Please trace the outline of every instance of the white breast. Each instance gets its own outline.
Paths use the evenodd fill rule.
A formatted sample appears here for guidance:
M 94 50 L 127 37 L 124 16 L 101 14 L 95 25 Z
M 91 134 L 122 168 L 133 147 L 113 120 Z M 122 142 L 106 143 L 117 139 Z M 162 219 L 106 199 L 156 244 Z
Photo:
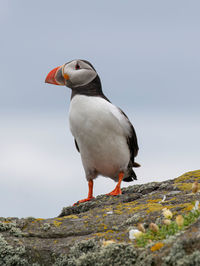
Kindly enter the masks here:
M 80 95 L 76 95 L 71 101 L 69 115 L 70 127 L 71 131 L 77 142 L 79 147 L 83 164 L 87 178 L 95 178 L 94 173 L 101 174 L 105 176 L 108 176 L 114 179 L 119 172 L 126 169 L 130 159 L 130 154 L 126 140 L 126 136 L 129 134 L 130 128 L 128 121 L 120 112 L 117 107 L 102 98 L 98 97 Z

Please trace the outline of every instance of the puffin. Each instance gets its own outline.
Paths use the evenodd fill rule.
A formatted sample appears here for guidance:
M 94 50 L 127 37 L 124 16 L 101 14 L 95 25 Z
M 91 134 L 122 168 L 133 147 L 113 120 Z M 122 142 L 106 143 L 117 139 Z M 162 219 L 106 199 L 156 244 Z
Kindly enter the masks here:
M 85 174 L 86 179 L 88 183 L 88 197 L 77 202 L 74 205 L 93 199 L 93 180 L 100 175 L 114 180 L 117 184 L 113 191 L 106 195 L 113 196 L 122 194 L 121 185 L 121 181 L 130 182 L 138 179 L 132 167 L 141 167 L 135 160 L 139 149 L 136 133 L 134 128 L 127 116 L 120 108 L 111 103 L 109 99 L 103 94 L 100 78 L 92 64 L 86 60 L 76 59 L 57 67 L 50 71 L 46 77 L 45 82 L 48 83 L 61 86 L 66 86 L 71 89 L 71 98 L 69 112 L 69 123 L 71 132 L 74 138 L 76 148 L 80 154 Z

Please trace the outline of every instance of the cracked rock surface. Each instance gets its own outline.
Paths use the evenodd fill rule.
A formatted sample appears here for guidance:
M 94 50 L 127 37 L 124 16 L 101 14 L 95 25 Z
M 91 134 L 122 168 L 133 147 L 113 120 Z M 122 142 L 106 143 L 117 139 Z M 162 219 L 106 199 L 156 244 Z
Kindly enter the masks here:
M 200 170 L 196 170 L 185 174 L 175 179 L 162 182 L 153 182 L 141 185 L 135 185 L 122 189 L 122 195 L 113 197 L 114 196 L 101 195 L 91 201 L 80 204 L 76 206 L 64 207 L 58 217 L 46 219 L 36 218 L 0 218 L 0 265 L 114 265 L 200 265 L 200 219 L 190 226 L 184 231 L 174 236 L 167 240 L 164 247 L 153 253 L 148 246 L 144 248 L 138 248 L 134 243 L 129 240 L 129 229 L 136 227 L 139 222 L 147 226 L 152 222 L 158 223 L 162 215 L 162 209 L 166 207 L 171 210 L 174 216 L 188 213 L 193 207 L 192 202 L 200 199 L 199 193 L 193 194 L 191 190 L 194 181 L 200 181 Z M 115 243 L 105 246 L 103 241 L 108 241 L 111 240 Z

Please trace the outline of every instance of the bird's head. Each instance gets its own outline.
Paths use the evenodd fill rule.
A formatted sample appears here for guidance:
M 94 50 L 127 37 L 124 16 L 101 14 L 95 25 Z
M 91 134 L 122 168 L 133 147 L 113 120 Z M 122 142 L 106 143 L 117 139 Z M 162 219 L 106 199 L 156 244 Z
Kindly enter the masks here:
M 98 76 L 96 71 L 94 68 L 88 61 L 84 60 L 73 60 L 61 66 L 55 68 L 49 72 L 45 80 L 46 83 L 48 83 L 56 85 L 64 85 L 72 89 L 72 90 L 86 85 L 90 83 Z

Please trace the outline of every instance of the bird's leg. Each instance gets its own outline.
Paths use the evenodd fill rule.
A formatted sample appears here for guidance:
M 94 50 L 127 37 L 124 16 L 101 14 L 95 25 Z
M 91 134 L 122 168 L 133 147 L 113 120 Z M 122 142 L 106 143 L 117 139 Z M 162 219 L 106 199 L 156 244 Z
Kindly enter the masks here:
M 117 184 L 115 188 L 112 192 L 111 192 L 106 195 L 115 195 L 113 196 L 118 195 L 122 194 L 120 186 L 121 186 L 121 181 L 123 180 L 124 174 L 125 173 L 121 172 L 119 174 L 119 179 Z
M 76 203 L 73 204 L 73 206 L 83 202 L 89 201 L 94 198 L 93 195 L 93 180 L 89 180 L 88 185 L 89 190 L 88 193 L 88 197 L 86 199 L 80 200 Z

